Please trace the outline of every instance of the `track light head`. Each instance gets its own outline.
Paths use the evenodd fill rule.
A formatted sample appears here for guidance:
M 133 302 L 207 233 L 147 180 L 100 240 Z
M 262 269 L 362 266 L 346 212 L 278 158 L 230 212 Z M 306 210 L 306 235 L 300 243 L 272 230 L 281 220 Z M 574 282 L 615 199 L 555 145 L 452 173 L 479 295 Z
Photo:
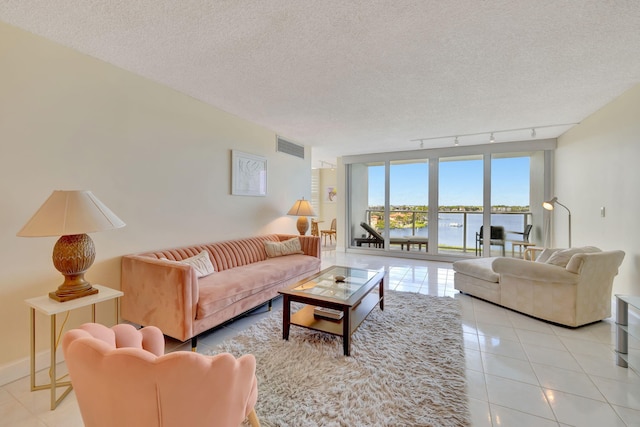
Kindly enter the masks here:
M 495 143 L 495 140 L 493 132 L 490 135 L 490 137 L 489 142 L 491 143 Z
M 531 133 L 531 137 L 534 138 L 536 137 L 536 132 L 535 128 L 532 128 Z
M 456 136 L 454 141 L 454 145 L 456 146 L 460 146 L 459 145 L 458 137 Z

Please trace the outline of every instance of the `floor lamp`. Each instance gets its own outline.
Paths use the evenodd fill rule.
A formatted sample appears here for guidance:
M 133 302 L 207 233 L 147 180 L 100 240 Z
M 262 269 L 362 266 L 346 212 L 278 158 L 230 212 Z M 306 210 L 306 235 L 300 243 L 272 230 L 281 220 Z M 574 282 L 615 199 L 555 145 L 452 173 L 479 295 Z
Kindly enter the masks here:
M 551 211 L 554 209 L 554 205 L 556 204 L 561 206 L 567 210 L 568 214 L 568 238 L 569 248 L 573 247 L 572 246 L 571 239 L 571 213 L 569 209 L 564 205 L 560 203 L 557 199 L 557 197 L 553 197 L 552 199 L 543 203 L 543 208 L 547 210 Z

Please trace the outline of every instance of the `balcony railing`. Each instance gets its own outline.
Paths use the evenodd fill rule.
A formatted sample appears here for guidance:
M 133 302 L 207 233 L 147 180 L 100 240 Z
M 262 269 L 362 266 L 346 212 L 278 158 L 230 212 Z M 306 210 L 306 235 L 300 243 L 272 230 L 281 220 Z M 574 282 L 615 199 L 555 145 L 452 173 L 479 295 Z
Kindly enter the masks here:
M 438 225 L 439 249 L 464 253 L 476 250 L 476 234 L 480 229 L 483 219 L 483 211 L 448 211 L 440 210 L 438 214 Z M 421 210 L 391 210 L 390 215 L 390 237 L 404 237 L 409 236 L 428 237 L 428 212 Z M 510 240 L 521 240 L 525 225 L 532 223 L 532 212 L 515 212 L 496 210 L 491 213 L 491 224 L 495 226 L 504 226 L 506 233 L 506 243 L 505 250 L 511 250 Z M 367 209 L 366 214 L 367 222 L 383 234 L 384 228 L 384 211 Z M 513 233 L 520 233 L 519 237 Z

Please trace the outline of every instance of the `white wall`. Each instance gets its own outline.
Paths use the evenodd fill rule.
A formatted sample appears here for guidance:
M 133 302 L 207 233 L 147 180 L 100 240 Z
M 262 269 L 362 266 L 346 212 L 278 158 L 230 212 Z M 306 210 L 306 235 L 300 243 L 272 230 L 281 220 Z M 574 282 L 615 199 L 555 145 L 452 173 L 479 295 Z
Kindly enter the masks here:
M 56 238 L 19 238 L 15 235 L 54 189 L 89 189 L 128 224 L 124 229 L 92 234 L 97 253 L 96 262 L 86 275 L 90 281 L 118 289 L 120 285 L 120 256 L 128 253 L 275 232 L 296 233 L 295 219 L 284 214 L 300 196 L 310 197 L 310 149 L 305 160 L 275 152 L 275 133 L 148 80 L 0 22 L 0 213 L 0 260 L 0 343 L 0 383 L 3 378 L 3 369 L 11 365 L 26 366 L 29 352 L 29 318 L 24 299 L 46 294 L 62 283 L 62 277 L 53 267 L 50 257 Z M 268 197 L 230 196 L 230 152 L 232 148 L 268 158 Z M 48 319 L 39 316 L 38 352 L 48 349 Z M 88 311 L 73 313 L 66 329 L 89 320 Z M 113 323 L 112 306 L 98 307 L 99 320 Z
M 637 217 L 640 210 L 640 168 L 638 164 L 640 157 L 640 84 L 636 86 L 580 123 L 558 139 L 558 147 L 555 155 L 554 182 L 554 195 L 572 211 L 572 246 L 593 245 L 605 250 L 620 249 L 625 251 L 626 255 L 618 276 L 614 282 L 614 293 L 626 293 L 640 295 L 640 222 Z M 560 207 L 554 211 L 553 221 L 555 241 L 559 243 L 566 242 L 568 230 L 567 212 Z M 606 214 L 604 218 L 600 214 L 600 207 L 605 207 Z

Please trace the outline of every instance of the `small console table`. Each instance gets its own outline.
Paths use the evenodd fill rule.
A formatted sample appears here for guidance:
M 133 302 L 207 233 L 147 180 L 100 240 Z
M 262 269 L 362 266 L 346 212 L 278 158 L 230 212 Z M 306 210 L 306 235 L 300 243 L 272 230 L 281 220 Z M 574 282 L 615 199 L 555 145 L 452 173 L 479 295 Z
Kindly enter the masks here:
M 616 356 L 617 365 L 623 367 L 627 368 L 629 363 L 628 348 L 628 335 L 630 334 L 636 338 L 640 338 L 640 330 L 631 330 L 628 324 L 628 311 L 630 306 L 636 309 L 640 309 L 640 296 L 618 295 L 617 293 L 616 298 L 616 322 L 617 326 L 616 333 Z
M 523 249 L 524 247 L 525 255 L 527 254 L 526 250 L 530 247 L 535 246 L 535 243 L 530 242 L 518 241 L 512 241 L 512 257 L 515 257 L 515 248 L 518 247 L 519 251 L 519 257 L 523 259 Z M 526 255 L 525 258 L 526 260 Z
M 524 259 L 526 260 L 535 261 L 538 255 L 538 252 L 542 252 L 544 249 L 543 247 L 533 246 L 528 246 L 525 248 L 524 255 Z
M 124 295 L 122 291 L 99 285 L 92 286 L 100 291 L 96 294 L 83 297 L 64 302 L 59 302 L 50 298 L 46 295 L 25 300 L 26 304 L 30 306 L 30 369 L 31 391 L 50 389 L 51 395 L 51 404 L 50 409 L 54 410 L 57 406 L 68 394 L 72 388 L 70 381 L 59 382 L 56 373 L 56 354 L 58 338 L 56 327 L 56 315 L 83 307 L 92 306 L 91 319 L 95 323 L 95 305 L 101 302 L 115 299 L 115 306 L 116 324 L 119 318 L 119 309 L 118 298 Z M 50 317 L 50 349 L 51 353 L 50 372 L 50 384 L 36 385 L 36 368 L 35 364 L 36 310 Z M 67 387 L 59 398 L 57 398 L 57 387 Z

